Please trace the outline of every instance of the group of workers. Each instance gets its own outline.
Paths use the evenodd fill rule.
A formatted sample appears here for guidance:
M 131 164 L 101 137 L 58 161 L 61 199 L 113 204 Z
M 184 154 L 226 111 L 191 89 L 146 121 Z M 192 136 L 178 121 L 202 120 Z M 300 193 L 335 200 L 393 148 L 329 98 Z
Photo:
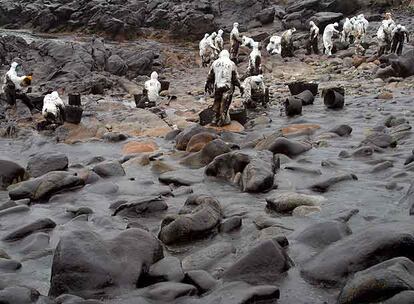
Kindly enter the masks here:
M 214 95 L 214 101 L 213 110 L 215 114 L 212 124 L 222 126 L 230 123 L 229 110 L 235 88 L 239 88 L 246 108 L 256 108 L 260 103 L 265 107 L 269 100 L 269 91 L 265 84 L 263 74 L 261 49 L 258 42 L 249 37 L 240 35 L 238 22 L 235 22 L 230 33 L 230 51 L 224 49 L 223 30 L 210 34 L 206 34 L 199 44 L 202 67 L 210 67 L 204 91 Z M 325 27 L 322 38 L 324 47 L 324 54 L 331 56 L 334 46 L 333 38 L 335 34 L 339 35 L 342 43 L 354 43 L 357 50 L 363 49 L 362 45 L 365 41 L 369 23 L 362 14 L 354 17 L 345 19 L 341 33 L 338 29 L 338 23 L 329 24 Z M 377 37 L 379 44 L 378 56 L 391 52 L 401 55 L 405 39 L 409 41 L 408 33 L 405 27 L 394 22 L 390 13 L 387 13 L 378 30 Z M 13 62 L 9 70 L 4 77 L 3 90 L 7 103 L 11 106 L 16 105 L 16 99 L 20 99 L 29 109 L 33 114 L 36 110 L 24 90 L 27 87 L 31 85 L 32 75 L 18 76 L 18 63 Z M 42 114 L 49 123 L 63 124 L 64 119 L 65 105 L 56 90 L 44 95 Z M 293 36 L 296 31 L 295 27 L 287 30 L 280 36 L 271 36 L 266 48 L 270 55 L 278 54 L 285 58 L 294 56 Z M 143 92 L 149 103 L 155 105 L 159 99 L 161 88 L 157 72 L 152 72 L 150 80 L 145 82 Z M 310 28 L 306 54 L 319 53 L 318 43 L 320 30 L 314 21 L 309 21 Z M 239 52 L 241 45 L 251 50 L 248 60 L 248 67 L 246 73 L 240 78 L 237 69 L 239 58 Z
M 15 107 L 17 99 L 20 99 L 28 108 L 32 114 L 38 112 L 28 95 L 30 91 L 26 89 L 31 85 L 32 75 L 28 75 L 18 76 L 18 72 L 19 64 L 16 62 L 12 62 L 11 67 L 5 75 L 2 89 L 3 89 L 4 96 L 9 107 Z M 60 125 L 64 123 L 65 119 L 65 104 L 59 95 L 63 95 L 63 90 L 61 89 L 58 91 L 53 91 L 47 92 L 43 98 L 42 114 L 44 118 L 49 124 Z M 161 89 L 161 85 L 159 81 L 157 72 L 152 72 L 150 79 L 144 83 L 144 92 L 148 101 L 154 104 L 159 98 L 159 94 Z
M 251 38 L 239 35 L 239 23 L 234 23 L 230 36 L 230 51 L 224 50 L 221 43 L 219 49 L 215 43 L 216 34 L 206 34 L 200 45 L 200 53 L 203 66 L 207 66 L 212 62 L 207 78 L 205 89 L 206 93 L 214 94 L 214 102 L 213 109 L 215 113 L 213 124 L 220 126 L 230 123 L 229 110 L 235 87 L 240 89 L 244 104 L 248 108 L 254 108 L 260 103 L 265 106 L 269 100 L 268 90 L 265 85 L 261 63 L 261 49 L 258 42 Z M 366 41 L 366 36 L 369 24 L 364 14 L 350 18 L 346 18 L 341 33 L 338 29 L 339 24 L 335 22 L 326 26 L 322 37 L 325 55 L 331 56 L 335 45 L 333 39 L 335 34 L 339 36 L 341 42 L 347 44 L 354 43 L 357 54 L 366 52 L 363 45 Z M 405 27 L 394 22 L 390 13 L 387 13 L 376 35 L 379 43 L 378 57 L 391 51 L 401 56 L 405 39 L 409 41 L 408 33 Z M 275 35 L 270 38 L 266 48 L 267 52 L 271 55 L 279 54 L 283 57 L 294 57 L 293 35 L 297 29 L 292 28 L 287 30 L 280 36 Z M 244 82 L 241 84 L 237 69 L 238 58 L 240 46 L 248 47 L 251 51 L 249 56 L 248 67 Z M 314 21 L 309 22 L 310 29 L 307 47 L 307 55 L 312 53 L 319 54 L 318 42 L 320 30 Z M 220 30 L 220 41 L 222 41 L 222 30 Z

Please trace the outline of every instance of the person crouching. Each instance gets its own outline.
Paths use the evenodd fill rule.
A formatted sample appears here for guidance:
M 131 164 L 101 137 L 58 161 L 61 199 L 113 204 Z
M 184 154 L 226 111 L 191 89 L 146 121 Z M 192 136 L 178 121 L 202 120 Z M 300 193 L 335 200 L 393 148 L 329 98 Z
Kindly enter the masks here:
M 65 105 L 61 98 L 60 99 L 59 94 L 57 91 L 53 91 L 52 93 L 45 95 L 43 103 L 42 115 L 49 124 L 55 124 L 60 125 L 64 123 L 65 117 Z

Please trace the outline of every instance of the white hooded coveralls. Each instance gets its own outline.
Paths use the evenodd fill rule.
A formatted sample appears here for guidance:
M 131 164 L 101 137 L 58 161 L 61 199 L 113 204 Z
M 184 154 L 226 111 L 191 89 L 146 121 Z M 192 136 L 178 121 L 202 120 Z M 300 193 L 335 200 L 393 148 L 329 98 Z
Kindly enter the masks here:
M 52 93 L 46 95 L 44 98 L 43 102 L 42 115 L 46 118 L 49 113 L 54 115 L 55 119 L 60 119 L 62 113 L 60 112 L 65 106 L 57 91 L 53 91 Z
M 276 54 L 281 54 L 281 37 L 276 35 L 271 37 L 269 43 L 266 48 L 269 53 L 273 55 Z
M 21 90 L 22 88 L 21 84 L 23 81 L 27 76 L 18 76 L 17 73 L 16 68 L 17 70 L 18 63 L 14 62 L 11 65 L 10 69 L 9 69 L 4 78 L 3 85 L 3 91 L 6 84 L 6 77 L 7 77 L 12 81 L 15 86 L 17 90 Z
M 256 41 L 253 45 L 253 49 L 250 54 L 249 57 L 249 65 L 248 67 L 249 73 L 251 76 L 261 74 L 261 52 L 259 49 L 259 43 L 257 42 Z
M 223 30 L 219 29 L 221 30 L 219 30 L 214 42 L 215 42 L 215 45 L 219 52 L 221 52 L 224 48 L 224 41 L 222 37 L 223 33 Z
M 325 49 L 325 54 L 330 55 L 328 56 L 332 55 L 332 51 L 333 45 L 332 36 L 333 38 L 334 33 L 339 33 L 339 31 L 335 29 L 338 27 L 338 23 L 333 23 L 335 24 L 331 24 L 327 25 L 324 31 L 323 36 L 323 41 Z
M 159 98 L 159 93 L 161 89 L 161 85 L 159 81 L 158 80 L 158 73 L 154 71 L 151 75 L 151 79 L 145 82 L 145 88 L 147 91 L 148 100 L 151 102 L 157 102 Z

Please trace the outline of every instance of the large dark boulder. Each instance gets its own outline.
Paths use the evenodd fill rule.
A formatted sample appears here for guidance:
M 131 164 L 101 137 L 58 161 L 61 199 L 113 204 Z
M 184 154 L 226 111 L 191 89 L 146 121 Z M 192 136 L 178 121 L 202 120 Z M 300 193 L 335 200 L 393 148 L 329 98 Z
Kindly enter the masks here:
M 7 189 L 7 187 L 15 183 L 22 182 L 25 178 L 26 170 L 19 165 L 13 162 L 5 160 L 0 160 L 0 190 Z
M 39 303 L 38 301 L 41 294 L 36 290 L 28 287 L 20 286 L 10 286 L 0 290 L 0 303 L 11 304 L 11 303 L 16 304 L 32 304 Z
M 72 173 L 61 171 L 54 171 L 46 174 L 40 177 L 19 183 L 11 189 L 9 191 L 9 195 L 11 199 L 16 200 L 29 198 L 32 201 L 48 200 L 52 195 L 58 192 L 82 186 L 85 184 L 84 180 L 79 177 L 72 174 Z
M 195 153 L 186 157 L 180 161 L 180 163 L 190 168 L 194 169 L 198 169 L 203 167 L 207 165 L 213 161 L 215 157 L 227 153 L 231 152 L 231 148 L 225 142 L 220 139 L 215 139 L 204 146 L 201 151 Z
M 91 231 L 73 231 L 62 236 L 56 248 L 53 259 L 51 275 L 49 295 L 55 297 L 67 293 L 87 298 L 100 297 L 105 293 L 105 289 L 118 288 L 135 289 L 139 277 L 149 269 L 151 265 L 163 258 L 163 249 L 158 239 L 145 230 L 133 228 L 122 232 L 117 236 L 108 240 L 104 240 L 97 234 Z
M 277 299 L 279 299 L 280 295 L 279 289 L 274 285 L 260 285 L 256 286 L 243 282 L 227 282 L 204 297 L 200 299 L 194 299 L 183 303 L 183 304 L 212 303 L 229 303 L 236 304 L 259 303 L 276 303 Z
M 94 166 L 93 171 L 101 177 L 106 178 L 117 176 L 124 176 L 125 172 L 120 162 L 118 161 L 105 161 Z
M 220 203 L 215 198 L 205 195 L 192 195 L 187 200 L 183 208 L 178 215 L 172 215 L 167 217 L 162 221 L 159 235 L 159 239 L 166 244 L 169 245 L 181 242 L 185 242 L 201 238 L 207 236 L 215 230 L 219 224 L 222 218 L 222 211 Z
M 350 275 L 354 273 L 365 269 L 383 261 L 396 257 L 406 257 L 410 259 L 414 259 L 414 229 L 410 223 L 400 223 L 381 224 L 351 235 L 340 240 L 332 244 L 313 257 L 302 266 L 301 272 L 304 277 L 314 283 L 328 285 L 336 285 L 340 283 Z
M 34 233 L 48 229 L 52 229 L 55 228 L 56 224 L 55 222 L 48 218 L 44 218 L 46 219 L 40 219 L 28 224 L 13 231 L 7 234 L 2 240 L 10 242 L 19 240 L 24 238 Z
M 346 283 L 341 292 L 338 299 L 338 304 L 369 303 L 381 302 L 392 297 L 397 294 L 404 291 L 414 290 L 414 263 L 410 260 L 404 257 L 399 257 L 382 262 L 363 271 L 358 272 Z
M 289 236 L 292 239 L 316 249 L 321 249 L 326 247 L 335 242 L 340 240 L 349 235 L 353 233 L 346 223 L 339 221 L 328 221 L 326 222 L 318 223 L 311 225 L 300 231 L 296 231 Z
M 264 192 L 272 188 L 273 186 L 275 170 L 276 170 L 272 154 L 265 151 L 260 151 L 255 155 L 250 155 L 237 151 L 235 152 L 231 152 L 217 156 L 206 168 L 204 173 L 208 176 L 212 176 L 224 180 L 240 187 L 241 190 L 245 192 Z
M 115 75 L 122 76 L 126 74 L 128 69 L 128 67 L 124 60 L 118 55 L 113 55 L 109 57 L 107 62 L 106 65 L 106 71 L 110 72 L 110 73 Z
M 261 146 L 260 149 L 266 149 L 270 151 L 275 154 L 283 154 L 289 157 L 292 157 L 297 156 L 311 149 L 312 147 L 311 145 L 292 140 L 283 137 L 279 137 L 272 141 L 267 144 L 269 145 Z
M 215 132 L 210 129 L 210 130 L 199 125 L 195 125 L 187 128 L 177 135 L 175 140 L 176 144 L 175 145 L 176 149 L 185 151 L 187 148 L 187 146 L 190 141 L 192 137 L 198 134 L 208 132 L 213 133 Z
M 68 160 L 67 156 L 61 153 L 55 152 L 42 152 L 31 156 L 28 161 L 27 167 L 27 171 L 31 177 L 38 177 L 52 171 L 62 171 L 67 169 L 68 165 Z
M 292 266 L 292 262 L 284 250 L 276 241 L 270 240 L 261 243 L 252 249 L 224 272 L 223 277 L 224 281 L 244 281 L 251 284 L 264 284 L 273 283 L 282 277 L 282 274 L 288 270 Z

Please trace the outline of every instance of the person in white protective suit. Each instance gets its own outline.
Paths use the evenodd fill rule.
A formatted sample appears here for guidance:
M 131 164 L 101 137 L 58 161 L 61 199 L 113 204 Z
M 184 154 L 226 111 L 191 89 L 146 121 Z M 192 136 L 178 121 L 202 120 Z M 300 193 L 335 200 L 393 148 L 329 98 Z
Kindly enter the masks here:
M 218 55 L 219 55 L 219 51 L 215 44 L 215 40 L 217 36 L 217 34 L 218 33 L 214 32 L 207 38 L 207 45 L 211 50 L 210 54 L 211 54 L 210 60 L 209 60 L 210 62 L 216 59 L 217 59 Z
M 232 99 L 235 87 L 238 87 L 243 96 L 243 89 L 240 84 L 239 78 L 236 65 L 230 58 L 229 52 L 226 50 L 222 50 L 218 59 L 214 61 L 210 69 L 205 86 L 205 92 L 212 94 L 214 91 L 214 101 L 213 110 L 215 114 L 212 123 L 213 125 L 222 126 L 230 124 L 231 122 L 229 114 L 229 109 Z
M 392 46 L 391 51 L 392 53 L 396 53 L 397 55 L 401 55 L 402 53 L 405 40 L 407 40 L 407 44 L 409 41 L 409 34 L 405 26 L 400 25 L 399 23 L 395 28 L 392 33 Z
M 360 37 L 362 42 L 365 42 L 365 36 L 367 32 L 369 25 L 369 21 L 365 18 L 364 14 L 361 14 L 357 16 L 357 22 L 362 25 L 361 27 L 363 31 L 362 30 L 361 37 Z
M 249 56 L 248 73 L 249 76 L 252 76 L 262 74 L 261 58 L 261 52 L 259 48 L 259 44 L 258 42 L 254 42 L 253 46 L 253 50 L 251 52 Z
M 293 33 L 297 31 L 296 30 L 295 28 L 292 28 L 287 30 L 282 34 L 281 39 L 281 56 L 284 57 L 292 57 L 294 56 L 293 51 L 294 51 L 293 42 Z
M 339 31 L 336 28 L 338 27 L 338 23 L 334 22 L 336 23 L 327 25 L 324 31 L 323 36 L 323 41 L 326 55 L 331 56 L 332 54 L 333 45 L 333 41 L 332 39 L 334 34 L 337 33 L 338 35 Z
M 3 84 L 2 88 L 5 95 L 6 101 L 11 107 L 16 107 L 16 100 L 19 99 L 27 106 L 32 113 L 37 111 L 29 98 L 24 91 L 24 88 L 29 86 L 31 84 L 32 76 L 30 75 L 18 76 L 17 69 L 19 65 L 17 62 L 13 62 L 10 68 L 4 77 Z
M 202 66 L 204 67 L 208 65 L 207 60 L 208 62 L 207 58 L 209 58 L 209 55 L 207 53 L 208 51 L 207 40 L 210 34 L 206 33 L 203 38 L 199 43 L 199 52 L 201 60 Z
M 352 21 L 348 18 L 346 18 L 344 24 L 343 23 L 343 28 L 341 34 L 341 41 L 344 42 L 350 43 L 350 37 L 353 36 L 354 32 L 354 22 Z M 351 19 L 355 20 L 354 18 Z
M 281 37 L 276 35 L 271 37 L 269 43 L 266 48 L 270 55 L 278 54 L 281 55 Z
M 219 30 L 214 42 L 215 46 L 218 50 L 219 54 L 224 48 L 224 41 L 222 37 L 223 33 L 223 30 L 219 29 L 221 30 Z
M 265 86 L 264 82 L 263 75 L 258 75 L 254 76 L 247 77 L 244 81 L 242 85 L 244 91 L 243 98 L 244 98 L 243 102 L 245 107 L 249 109 L 253 109 L 257 108 L 258 104 L 260 104 L 264 107 L 266 107 L 269 101 L 269 89 Z
M 251 49 L 253 49 L 255 43 L 254 39 L 251 38 L 246 36 L 242 36 L 242 45 Z
M 377 37 L 379 45 L 378 56 L 380 56 L 384 54 L 389 52 L 391 48 L 392 38 L 392 33 L 396 26 L 396 25 L 390 13 L 386 13 L 385 18 L 382 22 L 377 32 Z
M 237 22 L 233 24 L 233 28 L 230 34 L 230 59 L 236 63 L 238 62 L 239 49 L 242 41 L 242 39 L 240 36 L 239 30 L 238 29 L 239 25 Z
M 159 99 L 159 94 L 161 89 L 161 85 L 159 81 L 158 80 L 158 73 L 154 71 L 153 71 L 151 75 L 151 79 L 146 81 L 144 85 L 144 95 L 146 95 L 150 103 L 157 103 Z
M 319 27 L 312 21 L 311 20 L 309 24 L 310 26 L 310 30 L 308 43 L 307 48 L 307 53 L 309 56 L 312 52 L 312 51 L 316 54 L 318 54 L 319 53 L 318 44 L 319 33 L 320 31 Z
M 61 98 L 60 99 L 59 94 L 56 90 L 51 93 L 44 96 L 43 103 L 42 114 L 45 119 L 50 123 L 57 124 L 63 124 L 65 117 L 64 113 L 65 109 L 65 105 Z

